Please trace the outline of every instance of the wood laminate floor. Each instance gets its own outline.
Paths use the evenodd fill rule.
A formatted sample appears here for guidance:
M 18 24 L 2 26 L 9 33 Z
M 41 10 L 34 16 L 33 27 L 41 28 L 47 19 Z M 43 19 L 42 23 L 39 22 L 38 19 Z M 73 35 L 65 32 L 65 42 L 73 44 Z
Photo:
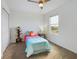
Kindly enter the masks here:
M 17 43 L 13 44 L 10 44 L 6 50 L 4 54 L 2 59 L 77 59 L 77 55 L 72 52 L 69 51 L 65 49 L 54 44 L 52 44 L 52 47 L 51 52 L 48 53 L 44 52 L 46 53 L 42 53 L 30 56 L 29 58 L 26 57 L 25 50 L 25 44 L 23 43 L 15 44 Z

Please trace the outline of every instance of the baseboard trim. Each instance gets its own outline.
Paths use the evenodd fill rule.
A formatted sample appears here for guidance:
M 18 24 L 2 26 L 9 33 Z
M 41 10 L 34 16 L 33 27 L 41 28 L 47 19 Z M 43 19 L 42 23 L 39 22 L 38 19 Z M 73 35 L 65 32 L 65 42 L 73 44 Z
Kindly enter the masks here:
M 73 52 L 71 53 L 78 54 L 66 48 L 59 45 L 54 42 L 53 42 L 50 40 L 48 40 L 49 42 L 56 45 L 57 46 L 67 50 L 68 51 Z

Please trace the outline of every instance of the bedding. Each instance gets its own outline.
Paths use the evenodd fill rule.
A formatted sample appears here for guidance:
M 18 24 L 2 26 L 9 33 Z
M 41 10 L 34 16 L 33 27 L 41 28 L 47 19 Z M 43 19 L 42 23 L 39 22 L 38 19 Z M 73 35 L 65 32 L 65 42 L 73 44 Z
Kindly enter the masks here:
M 32 31 L 26 31 L 26 33 L 24 35 L 24 43 L 27 39 L 27 38 L 31 36 L 31 37 L 35 37 L 39 35 L 38 34 Z
M 46 39 L 45 39 L 41 37 L 37 36 L 35 37 L 28 37 L 26 41 L 26 46 L 25 53 L 27 53 L 26 57 L 27 56 L 28 57 L 32 55 L 33 54 L 42 53 L 40 52 L 50 51 L 51 47 L 49 43 Z
M 28 37 L 30 32 L 31 31 L 26 31 L 25 35 L 26 34 Z
M 34 37 L 32 36 L 38 36 L 38 34 L 34 32 L 30 32 L 30 36 Z

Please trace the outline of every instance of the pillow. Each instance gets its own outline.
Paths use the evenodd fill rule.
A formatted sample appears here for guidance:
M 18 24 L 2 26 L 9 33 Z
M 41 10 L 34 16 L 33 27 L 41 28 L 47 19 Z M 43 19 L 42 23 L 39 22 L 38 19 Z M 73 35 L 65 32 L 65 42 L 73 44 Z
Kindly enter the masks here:
M 32 36 L 38 36 L 37 33 L 31 32 L 30 31 L 30 36 L 34 37 Z
M 26 30 L 26 34 L 25 32 L 26 36 L 29 36 L 29 33 L 31 32 L 27 31 Z

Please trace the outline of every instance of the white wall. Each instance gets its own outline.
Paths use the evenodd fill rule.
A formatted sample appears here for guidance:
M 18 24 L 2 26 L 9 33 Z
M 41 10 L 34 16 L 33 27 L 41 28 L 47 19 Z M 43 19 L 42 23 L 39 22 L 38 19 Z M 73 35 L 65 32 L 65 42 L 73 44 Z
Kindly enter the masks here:
M 7 4 L 6 0 L 2 0 L 1 3 L 1 57 L 2 57 L 5 50 L 8 46 L 9 42 L 10 44 L 10 40 L 9 27 L 9 22 L 8 24 L 9 18 L 8 19 L 10 11 L 9 9 L 7 5 Z
M 63 5 L 59 7 L 54 10 L 51 11 L 46 14 L 45 13 L 44 20 L 45 18 L 44 22 L 46 22 L 43 24 L 48 25 L 48 21 L 50 16 L 60 15 L 59 16 L 59 21 L 60 31 L 59 35 L 55 36 L 57 35 L 51 34 L 53 33 L 49 31 L 48 34 L 48 39 L 53 42 L 61 46 L 74 52 L 77 53 L 77 37 L 76 39 L 77 35 L 77 24 L 76 26 L 77 22 L 76 24 L 77 20 L 76 17 L 77 19 L 77 12 L 76 8 L 77 10 L 76 5 L 76 0 L 71 0 L 69 1 Z
M 15 41 L 16 37 L 16 32 L 15 28 L 18 26 L 20 26 L 22 30 L 23 33 L 27 32 L 25 31 L 30 31 L 31 30 L 36 32 L 39 31 L 39 26 L 42 26 L 43 24 L 43 16 L 39 14 L 31 13 L 29 12 L 25 13 L 21 12 L 23 13 L 19 12 L 14 12 L 10 14 L 10 21 L 8 22 L 10 22 L 11 36 L 11 42 L 15 42 L 16 40 Z
M 2 57 L 5 50 L 9 44 L 10 43 L 9 32 L 8 19 L 8 14 L 4 11 L 6 10 L 2 9 L 1 20 L 1 55 Z
M 1 0 L 1 7 L 4 8 L 5 8 L 5 9 L 9 14 L 10 12 L 10 11 L 7 4 L 7 0 Z

